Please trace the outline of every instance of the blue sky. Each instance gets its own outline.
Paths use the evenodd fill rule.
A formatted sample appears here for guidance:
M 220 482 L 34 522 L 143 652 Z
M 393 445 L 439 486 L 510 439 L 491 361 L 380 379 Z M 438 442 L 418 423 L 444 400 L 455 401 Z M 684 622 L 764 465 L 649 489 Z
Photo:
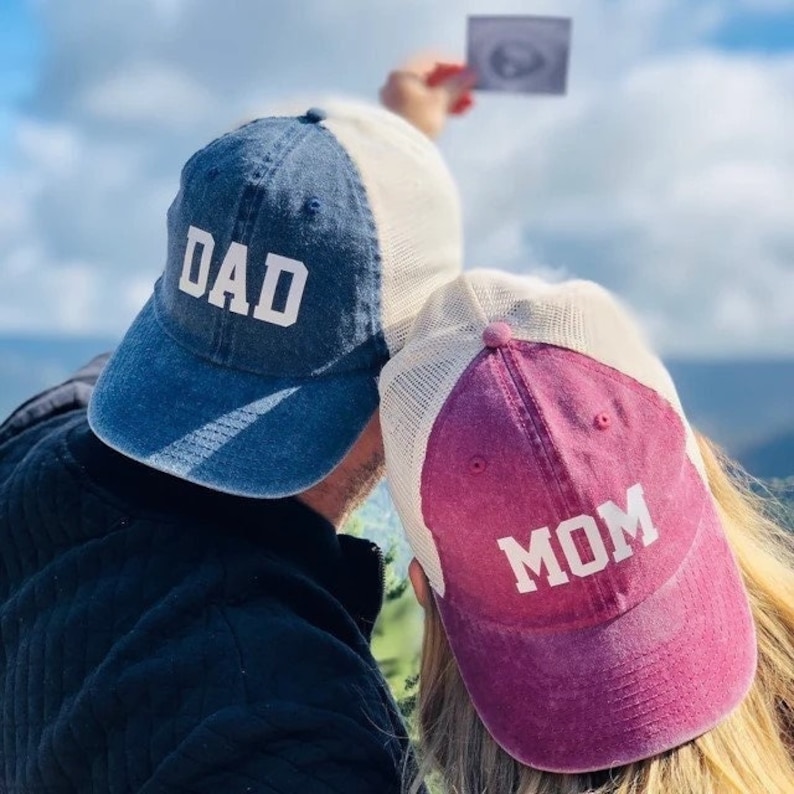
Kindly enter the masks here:
M 777 11 L 763 13 L 746 11 L 732 15 L 730 19 L 715 32 L 712 41 L 718 46 L 727 50 L 768 53 L 791 51 L 794 47 L 794 3 L 788 11 L 782 7 Z
M 0 69 L 2 73 L 2 93 L 3 103 L 16 100 L 29 89 L 34 75 L 41 48 L 41 41 L 33 12 L 29 5 L 21 0 L 7 0 L 0 8 Z
M 440 144 L 462 189 L 469 265 L 599 279 L 630 302 L 664 352 L 680 355 L 794 356 L 794 223 L 794 0 L 387 0 L 306 0 L 278 3 L 244 0 L 222 5 L 212 0 L 4 0 L 0 5 L 0 280 L 0 333 L 121 333 L 144 301 L 161 267 L 165 243 L 163 218 L 176 186 L 181 165 L 194 149 L 246 116 L 287 98 L 342 93 L 373 99 L 386 72 L 411 52 L 432 47 L 457 56 L 464 52 L 465 16 L 471 13 L 545 13 L 575 18 L 570 94 L 559 101 L 483 96 L 469 117 L 451 124 Z
M 12 108 L 24 100 L 32 89 L 37 74 L 42 45 L 40 33 L 28 4 L 19 0 L 7 0 L 0 7 L 0 167 L 7 156 L 8 138 L 12 117 Z

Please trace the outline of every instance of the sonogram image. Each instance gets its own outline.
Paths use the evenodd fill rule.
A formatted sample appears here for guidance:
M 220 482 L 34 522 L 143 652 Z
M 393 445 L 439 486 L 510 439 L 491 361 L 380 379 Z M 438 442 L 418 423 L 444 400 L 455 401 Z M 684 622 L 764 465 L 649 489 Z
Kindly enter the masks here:
M 524 16 L 520 17 L 510 16 L 498 17 L 480 16 L 469 18 L 467 63 L 477 76 L 476 88 L 483 90 L 555 94 L 566 93 L 572 27 L 571 20 L 565 18 Z

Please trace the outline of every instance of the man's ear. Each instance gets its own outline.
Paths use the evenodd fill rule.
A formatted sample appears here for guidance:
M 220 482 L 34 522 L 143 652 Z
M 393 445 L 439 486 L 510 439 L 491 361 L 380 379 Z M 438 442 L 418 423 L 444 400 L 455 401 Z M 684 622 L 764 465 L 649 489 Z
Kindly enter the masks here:
M 426 609 L 430 598 L 429 585 L 427 578 L 420 564 L 414 557 L 409 564 L 408 573 L 416 598 L 423 609 Z

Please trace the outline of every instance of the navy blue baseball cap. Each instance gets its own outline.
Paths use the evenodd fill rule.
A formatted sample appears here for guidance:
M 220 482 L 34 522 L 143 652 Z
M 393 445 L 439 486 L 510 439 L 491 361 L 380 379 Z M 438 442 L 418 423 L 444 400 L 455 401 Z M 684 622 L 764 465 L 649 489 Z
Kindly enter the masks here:
M 461 270 L 461 218 L 456 188 L 435 146 L 404 120 L 378 107 L 333 102 L 325 110 L 311 109 L 302 116 L 260 118 L 215 140 L 192 157 L 183 168 L 180 190 L 168 212 L 168 254 L 164 272 L 96 384 L 87 415 L 92 429 L 107 445 L 142 463 L 212 489 L 245 496 L 275 498 L 301 492 L 327 476 L 345 456 L 378 406 L 377 378 L 384 363 L 402 347 L 412 321 L 433 288 L 454 278 Z

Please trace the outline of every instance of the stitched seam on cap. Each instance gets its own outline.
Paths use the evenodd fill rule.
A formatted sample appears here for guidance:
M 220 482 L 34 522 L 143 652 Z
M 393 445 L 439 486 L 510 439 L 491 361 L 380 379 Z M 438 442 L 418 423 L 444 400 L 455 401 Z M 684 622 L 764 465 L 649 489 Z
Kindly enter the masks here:
M 246 185 L 240 195 L 239 200 L 241 204 L 249 192 L 253 195 L 252 203 L 243 222 L 239 240 L 232 240 L 248 246 L 248 233 L 253 221 L 258 218 L 264 199 L 262 186 L 266 178 L 270 176 L 274 170 L 280 167 L 289 154 L 308 134 L 306 130 L 301 129 L 302 125 L 298 125 L 294 130 L 288 125 L 283 134 L 278 137 L 262 162 L 263 168 L 262 173 L 256 181 Z M 222 353 L 226 344 L 227 330 L 231 321 L 230 314 L 224 310 L 221 315 L 216 343 L 211 355 L 226 358 Z M 236 229 L 240 221 L 238 204 L 234 227 Z M 267 155 L 271 157 L 268 165 L 267 161 Z M 225 303 L 228 298 L 223 298 Z
M 518 357 L 515 350 L 511 349 L 506 355 L 510 355 L 512 364 L 511 373 L 521 384 L 535 407 L 537 414 L 547 433 L 547 437 L 557 459 L 558 464 L 562 469 L 566 469 L 564 458 L 544 414 L 541 410 L 537 401 L 518 364 Z M 575 496 L 579 502 L 579 491 L 569 484 L 564 490 L 557 476 L 555 466 L 555 480 L 562 491 L 569 492 L 562 497 L 568 515 L 576 514 L 581 508 L 581 504 L 574 505 L 572 500 Z M 597 591 L 602 609 L 608 607 L 605 592 L 599 580 L 595 578 L 588 583 Z
M 525 432 L 530 438 L 534 434 L 547 462 L 550 476 L 552 477 L 560 495 L 562 505 L 565 510 L 570 510 L 569 501 L 557 475 L 558 463 L 562 458 L 554 442 L 547 424 L 531 391 L 523 380 L 513 372 L 512 362 L 507 359 L 512 351 L 505 352 L 504 348 L 500 348 L 499 352 L 505 363 L 505 368 L 510 376 L 513 389 L 520 394 L 519 386 L 522 386 L 542 424 L 547 436 L 550 441 L 552 449 L 558 460 L 554 460 L 535 423 L 535 419 L 525 406 L 521 406 L 510 392 L 500 368 L 496 368 L 499 376 L 505 386 L 508 397 Z M 527 417 L 532 423 L 531 433 L 527 423 Z

